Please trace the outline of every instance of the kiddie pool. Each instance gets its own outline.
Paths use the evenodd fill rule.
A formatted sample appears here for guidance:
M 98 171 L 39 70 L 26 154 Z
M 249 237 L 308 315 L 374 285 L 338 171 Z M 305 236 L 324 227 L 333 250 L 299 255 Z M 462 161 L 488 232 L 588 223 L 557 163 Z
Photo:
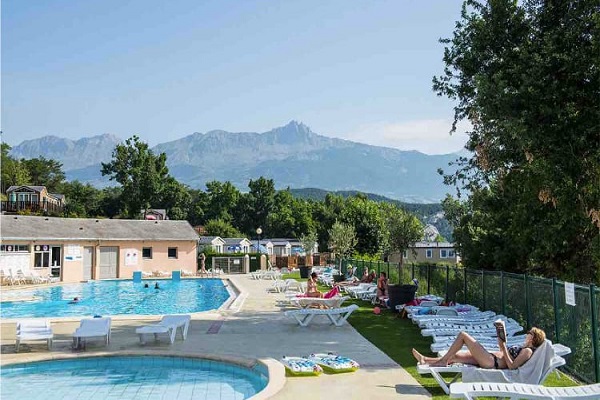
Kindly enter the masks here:
M 174 399 L 178 400 L 193 399 L 207 399 L 237 400 L 248 399 L 263 390 L 268 384 L 268 367 L 259 362 L 250 367 L 226 362 L 195 358 L 168 356 L 146 356 L 123 355 L 119 356 L 84 357 L 3 365 L 0 374 L 2 385 L 2 398 L 7 400 L 64 399 L 87 399 L 91 400 L 113 398 L 121 400 L 140 399 Z

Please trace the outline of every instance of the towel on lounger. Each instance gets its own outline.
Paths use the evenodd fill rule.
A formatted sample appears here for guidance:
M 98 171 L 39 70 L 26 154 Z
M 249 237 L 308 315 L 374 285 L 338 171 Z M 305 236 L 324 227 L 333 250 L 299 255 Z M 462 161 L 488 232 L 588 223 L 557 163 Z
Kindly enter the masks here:
M 540 384 L 553 362 L 555 355 L 552 344 L 549 340 L 545 340 L 545 342 L 536 349 L 531 358 L 520 367 L 514 370 L 504 369 L 499 370 L 495 369 L 471 368 L 465 369 L 462 374 L 462 382 L 491 382 L 514 383 Z

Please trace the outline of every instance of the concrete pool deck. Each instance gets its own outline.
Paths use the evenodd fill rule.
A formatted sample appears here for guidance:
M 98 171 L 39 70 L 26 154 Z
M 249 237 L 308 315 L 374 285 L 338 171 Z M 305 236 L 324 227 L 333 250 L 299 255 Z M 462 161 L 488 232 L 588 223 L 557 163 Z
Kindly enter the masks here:
M 44 342 L 22 343 L 20 353 L 15 353 L 15 322 L 0 321 L 1 326 L 2 364 L 52 357 L 57 358 L 78 354 L 88 356 L 104 354 L 168 354 L 184 356 L 201 356 L 206 355 L 228 359 L 242 358 L 249 359 L 279 359 L 282 355 L 295 356 L 332 351 L 354 359 L 361 364 L 361 369 L 353 373 L 339 374 L 324 373 L 317 377 L 287 377 L 281 390 L 270 398 L 279 400 L 304 398 L 313 399 L 330 398 L 359 399 L 430 399 L 429 393 L 401 367 L 362 336 L 348 324 L 341 327 L 330 325 L 328 319 L 317 316 L 308 327 L 300 327 L 294 319 L 286 317 L 275 302 L 284 298 L 283 294 L 265 292 L 273 282 L 269 280 L 254 280 L 248 275 L 226 276 L 240 292 L 239 301 L 234 302 L 234 309 L 192 314 L 192 320 L 187 340 L 182 342 L 179 337 L 172 346 L 165 337 L 158 342 L 150 340 L 144 347 L 140 343 L 134 328 L 159 320 L 159 317 L 130 316 L 125 318 L 113 317 L 111 343 L 105 348 L 98 342 L 90 343 L 84 352 L 71 350 L 71 335 L 79 324 L 77 319 L 51 319 L 55 336 L 52 351 L 48 352 Z

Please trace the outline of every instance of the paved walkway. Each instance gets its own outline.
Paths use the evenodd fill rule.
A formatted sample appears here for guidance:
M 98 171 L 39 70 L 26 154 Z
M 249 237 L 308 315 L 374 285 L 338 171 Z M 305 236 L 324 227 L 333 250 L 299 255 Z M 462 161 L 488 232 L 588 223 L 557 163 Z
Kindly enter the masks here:
M 329 324 L 328 319 L 317 316 L 308 327 L 301 327 L 291 318 L 286 318 L 275 301 L 284 298 L 283 294 L 265 292 L 273 281 L 252 280 L 249 275 L 233 275 L 228 278 L 242 293 L 241 299 L 233 304 L 239 307 L 239 311 L 231 310 L 193 314 L 189 335 L 186 341 L 177 340 L 173 346 L 166 341 L 156 342 L 150 341 L 143 347 L 140 343 L 134 329 L 158 318 L 137 317 L 114 318 L 111 345 L 107 348 L 90 344 L 85 353 L 132 351 L 143 353 L 158 351 L 182 355 L 197 355 L 208 354 L 228 357 L 261 358 L 279 359 L 282 355 L 299 356 L 315 352 L 333 351 L 354 359 L 360 363 L 361 369 L 354 373 L 340 374 L 322 374 L 317 377 L 288 377 L 282 390 L 271 398 L 276 399 L 328 399 L 337 398 L 352 399 L 429 399 L 430 395 L 400 366 L 364 338 L 348 324 L 338 328 Z M 21 353 L 15 354 L 14 349 L 15 323 L 1 322 L 2 363 L 34 359 L 41 354 L 48 354 L 44 343 L 21 344 Z M 62 320 L 52 322 L 55 338 L 52 355 L 56 357 L 74 352 L 70 349 L 72 333 L 78 325 L 78 320 Z

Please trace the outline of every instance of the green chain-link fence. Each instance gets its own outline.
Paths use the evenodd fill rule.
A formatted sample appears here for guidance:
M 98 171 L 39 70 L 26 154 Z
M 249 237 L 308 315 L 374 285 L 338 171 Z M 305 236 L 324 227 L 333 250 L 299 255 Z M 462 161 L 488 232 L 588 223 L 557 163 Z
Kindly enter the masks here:
M 345 273 L 349 264 L 355 268 L 355 276 L 361 276 L 363 269 L 374 270 L 378 274 L 383 271 L 388 275 L 389 281 L 405 284 L 417 279 L 419 283 L 418 295 L 433 294 L 443 297 L 447 300 L 471 304 L 483 310 L 491 310 L 512 318 L 528 329 L 534 326 L 544 329 L 549 339 L 556 343 L 564 344 L 572 349 L 572 354 L 568 356 L 566 370 L 581 380 L 588 382 L 600 382 L 600 289 L 594 285 L 575 285 L 575 306 L 566 304 L 565 293 L 565 283 L 557 280 L 496 271 L 473 270 L 450 266 L 404 264 L 400 271 L 397 264 L 384 262 L 349 259 L 343 261 L 342 268 Z

